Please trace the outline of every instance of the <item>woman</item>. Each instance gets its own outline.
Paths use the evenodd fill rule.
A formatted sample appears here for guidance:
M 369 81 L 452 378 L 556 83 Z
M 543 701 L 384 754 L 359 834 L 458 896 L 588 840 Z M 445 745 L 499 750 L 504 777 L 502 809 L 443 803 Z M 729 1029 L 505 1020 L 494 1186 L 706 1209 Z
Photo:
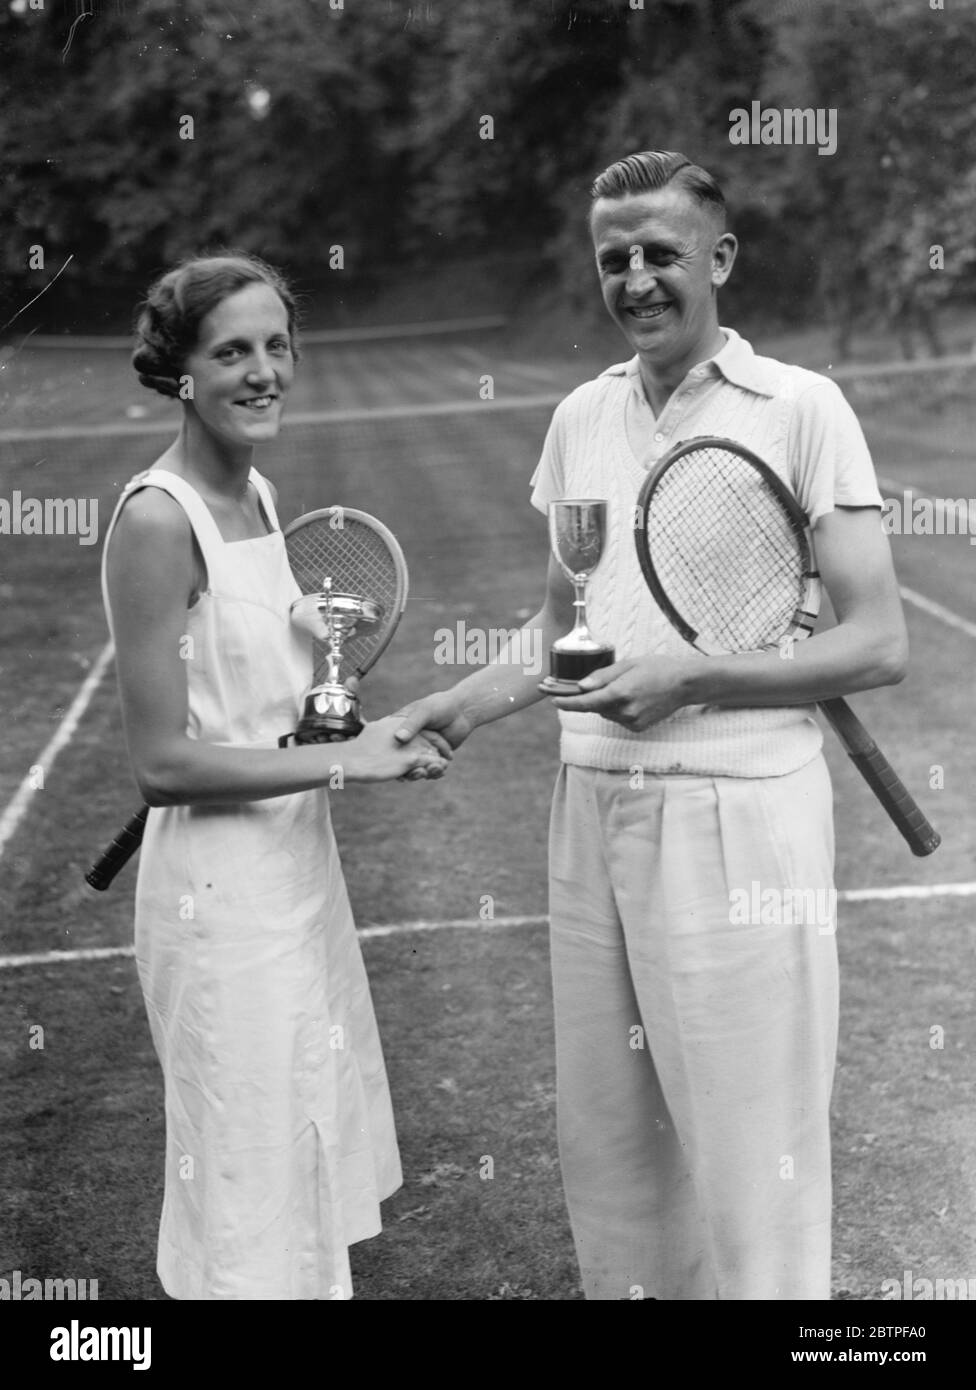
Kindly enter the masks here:
M 128 484 L 109 527 L 103 559 L 103 594 L 115 644 L 126 739 L 136 780 L 150 807 L 136 893 L 136 960 L 165 1081 L 167 1146 L 158 1271 L 167 1294 L 180 1299 L 315 1299 L 352 1297 L 347 1246 L 380 1231 L 379 1202 L 399 1187 L 401 1176 L 385 1070 L 368 988 L 330 823 L 326 786 L 340 763 L 344 782 L 442 774 L 446 762 L 423 737 L 401 750 L 393 736 L 397 719 L 376 720 L 348 743 L 277 749 L 277 736 L 292 729 L 313 671 L 309 640 L 289 624 L 289 606 L 299 591 L 290 572 L 270 486 L 251 464 L 254 447 L 276 436 L 296 363 L 294 300 L 279 273 L 252 257 L 231 255 L 187 260 L 153 285 L 139 315 L 133 364 L 143 384 L 184 401 L 180 434 L 152 467 Z

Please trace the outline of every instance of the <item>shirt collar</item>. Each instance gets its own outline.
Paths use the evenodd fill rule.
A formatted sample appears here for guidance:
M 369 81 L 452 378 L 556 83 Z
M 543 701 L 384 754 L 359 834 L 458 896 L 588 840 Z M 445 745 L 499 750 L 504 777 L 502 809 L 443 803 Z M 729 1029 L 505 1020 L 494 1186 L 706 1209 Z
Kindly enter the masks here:
M 756 356 L 751 345 L 733 329 L 722 327 L 726 340 L 723 346 L 713 357 L 691 369 L 689 375 L 712 376 L 721 375 L 732 384 L 757 394 L 771 397 L 776 394 L 776 385 L 765 359 Z M 643 397 L 643 390 L 639 375 L 639 359 L 636 355 L 631 360 L 608 367 L 601 375 L 628 377 L 634 389 Z

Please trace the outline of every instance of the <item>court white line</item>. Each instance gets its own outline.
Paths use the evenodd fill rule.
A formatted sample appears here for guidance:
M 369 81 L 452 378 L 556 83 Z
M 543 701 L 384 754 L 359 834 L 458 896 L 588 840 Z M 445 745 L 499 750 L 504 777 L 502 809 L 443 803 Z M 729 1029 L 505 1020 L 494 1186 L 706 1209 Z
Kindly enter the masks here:
M 289 413 L 283 425 L 280 438 L 287 442 L 289 429 L 299 426 L 312 426 L 470 413 L 555 407 L 567 393 L 549 393 L 497 398 L 490 400 L 474 399 L 372 408 L 360 407 L 334 411 Z M 15 443 L 28 441 L 126 437 L 150 435 L 172 435 L 179 425 L 179 420 L 174 416 L 163 419 L 119 422 L 95 425 L 82 425 L 0 430 L 0 443 Z
M 877 474 L 876 478 L 879 488 L 885 491 L 896 492 L 902 492 L 906 491 L 911 492 L 918 493 L 922 490 L 915 484 L 902 480 L 895 479 L 888 476 Z
M 439 920 L 421 920 L 364 927 L 357 934 L 361 940 L 381 939 L 412 934 L 448 930 L 471 930 L 490 931 L 509 928 L 522 928 L 548 925 L 546 914 L 502 917 L 486 921 L 480 919 L 462 918 Z M 976 882 L 926 885 L 902 885 L 889 887 L 842 890 L 838 891 L 838 902 L 853 904 L 872 901 L 929 900 L 941 897 L 963 897 L 976 896 Z M 0 956 L 0 970 L 27 967 L 36 967 L 132 957 L 134 953 L 132 945 L 59 950 L 15 955 Z
M 0 956 L 0 969 L 10 969 L 35 966 L 56 965 L 79 962 L 132 957 L 135 949 L 130 945 L 126 946 L 91 948 L 81 948 L 74 950 L 51 950 L 44 952 Z
M 509 408 L 530 408 L 558 403 L 561 397 L 547 394 L 500 402 L 475 402 L 430 404 L 407 407 L 300 414 L 291 417 L 291 424 L 445 414 L 490 409 L 494 403 Z M 112 658 L 112 644 L 107 643 L 81 687 L 63 721 L 33 766 L 40 764 L 46 777 L 59 751 L 73 735 Z M 546 922 L 546 917 L 513 917 L 487 922 L 467 919 L 393 924 L 364 928 L 358 933 L 363 940 L 431 930 L 527 926 Z M 976 893 L 976 883 L 951 885 L 903 886 L 887 889 L 842 890 L 838 895 L 839 901 L 855 902 L 945 896 L 968 896 Z M 112 947 L 0 957 L 0 968 L 101 959 L 132 955 L 132 947 Z M 37 789 L 29 772 L 0 818 L 0 859 L 6 844 L 16 830 Z M 911 589 L 901 585 L 901 596 L 910 604 L 976 640 L 976 625 Z M 92 428 L 92 434 L 170 430 L 171 421 L 147 424 Z M 913 485 L 879 477 L 881 487 L 897 487 L 917 491 Z M 61 431 L 10 432 L 12 437 L 51 436 Z M 86 431 L 66 430 L 65 435 Z
M 927 372 L 941 372 L 954 367 L 976 368 L 976 353 L 950 355 L 939 357 L 877 363 L 851 363 L 840 366 L 815 369 L 834 379 L 841 380 L 898 375 L 909 376 Z
M 900 586 L 900 592 L 903 599 L 910 604 L 951 627 L 964 633 L 971 638 L 976 639 L 976 624 L 963 618 L 944 606 L 905 586 Z
M 951 627 L 964 633 L 970 637 L 976 639 L 976 624 L 966 619 L 914 590 L 900 585 L 901 596 L 906 602 Z M 945 507 L 945 499 L 931 499 L 915 484 L 878 475 L 877 481 L 880 487 L 886 491 L 914 493 L 921 498 L 934 501 L 937 506 L 940 502 Z M 974 543 L 975 537 L 969 536 L 970 544 Z
M 388 924 L 361 928 L 357 933 L 361 939 L 374 939 L 418 932 L 425 932 L 449 929 L 478 929 L 489 930 L 497 928 L 515 928 L 549 924 L 547 915 L 530 915 L 528 916 L 513 916 L 487 920 L 464 918 L 428 921 L 422 920 L 412 922 Z
M 43 769 L 43 781 L 46 782 L 57 755 L 73 735 L 108 667 L 113 655 L 113 647 L 110 641 L 103 648 L 55 733 L 32 765 Z M 7 842 L 15 832 L 33 797 L 40 787 L 35 785 L 35 774 L 29 770 L 0 818 L 0 859 Z
M 299 331 L 299 347 L 305 344 L 341 343 L 446 335 L 471 331 L 494 330 L 504 328 L 510 322 L 506 316 L 490 315 L 457 320 L 436 320 L 419 323 L 343 329 Z
M 933 508 L 936 524 L 936 535 L 966 535 L 972 545 L 976 539 L 969 531 L 970 517 L 976 504 L 976 499 L 941 496 L 933 496 L 916 484 L 877 474 L 878 487 L 889 493 L 902 493 L 902 499 L 910 499 L 913 505 L 918 501 L 929 503 Z M 932 467 L 945 467 L 944 461 L 936 461 Z M 918 534 L 929 534 L 923 531 Z
M 493 315 L 459 319 L 427 321 L 422 323 L 330 330 L 312 330 L 299 332 L 299 344 L 340 343 L 430 336 L 504 328 L 509 321 L 505 316 Z M 32 346 L 39 349 L 131 350 L 134 342 L 131 335 L 38 335 L 32 337 Z
M 898 492 L 906 491 L 918 494 L 920 498 L 924 498 L 931 501 L 936 505 L 957 500 L 952 498 L 932 497 L 921 485 L 902 479 L 897 479 L 887 475 L 876 474 L 876 478 L 880 488 L 885 491 Z M 934 470 L 943 470 L 956 466 L 960 460 L 949 458 L 928 459 L 926 464 Z
M 838 901 L 843 902 L 885 901 L 915 899 L 930 899 L 940 897 L 966 897 L 976 895 L 976 881 L 951 884 L 913 885 L 901 885 L 888 888 L 874 888 L 843 890 L 838 893 Z

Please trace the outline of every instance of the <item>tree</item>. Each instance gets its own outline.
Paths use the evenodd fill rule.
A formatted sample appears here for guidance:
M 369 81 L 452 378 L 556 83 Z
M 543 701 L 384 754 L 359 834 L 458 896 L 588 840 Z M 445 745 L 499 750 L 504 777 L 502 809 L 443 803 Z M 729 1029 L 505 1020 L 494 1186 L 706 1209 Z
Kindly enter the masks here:
M 836 110 L 839 143 L 835 154 L 821 158 L 811 150 L 774 149 L 762 162 L 752 196 L 769 202 L 817 267 L 816 298 L 835 328 L 838 357 L 848 356 L 858 325 L 883 323 L 898 337 L 907 356 L 913 352 L 916 333 L 922 332 L 934 352 L 941 347 L 936 325 L 936 308 L 953 296 L 972 295 L 974 285 L 971 228 L 976 218 L 973 169 L 976 162 L 976 118 L 967 84 L 976 59 L 976 31 L 962 10 L 934 12 L 909 0 L 865 0 L 853 7 L 844 0 L 814 0 L 779 13 L 762 83 L 767 104 Z M 930 268 L 930 246 L 937 243 L 946 247 L 945 271 Z
M 32 312 L 38 323 L 72 290 L 92 323 L 117 285 L 127 305 L 149 275 L 200 247 L 232 243 L 291 268 L 304 288 L 340 292 L 388 285 L 449 260 L 466 262 L 474 275 L 510 290 L 516 255 L 527 259 L 527 284 L 553 286 L 598 314 L 584 220 L 591 180 L 607 163 L 637 148 L 678 148 L 713 171 L 726 188 L 743 251 L 726 298 L 734 315 L 827 316 L 845 356 L 858 324 L 884 321 L 912 352 L 919 332 L 937 349 L 939 307 L 974 289 L 976 118 L 967 86 L 976 61 L 972 7 L 955 3 L 937 12 L 915 0 L 644 0 L 643 9 L 615 0 L 345 0 L 187 0 L 147 0 L 129 9 L 117 0 L 48 0 L 44 10 L 0 10 L 0 48 L 6 72 L 0 163 L 14 230 L 0 246 L 0 265 L 20 301 L 42 292 L 65 262 L 65 273 Z M 730 143 L 730 113 L 756 100 L 768 107 L 836 110 L 838 150 L 821 155 L 815 147 Z M 28 264 L 29 248 L 40 246 L 44 265 Z M 344 275 L 331 274 L 337 246 Z
M 147 0 L 136 10 L 104 9 L 72 31 L 69 11 L 0 16 L 0 46 L 9 75 L 0 159 L 17 219 L 17 233 L 4 244 L 5 269 L 29 286 L 40 278 L 26 274 L 26 247 L 42 244 L 46 261 L 40 284 L 70 256 L 64 286 L 126 285 L 200 247 L 231 243 L 284 262 L 308 277 L 327 272 L 329 246 L 343 244 L 345 268 L 355 271 L 399 253 L 408 180 L 399 153 L 384 137 L 384 128 L 404 119 L 415 43 L 389 0 L 360 0 L 341 11 L 317 0 L 211 5 L 205 0 Z

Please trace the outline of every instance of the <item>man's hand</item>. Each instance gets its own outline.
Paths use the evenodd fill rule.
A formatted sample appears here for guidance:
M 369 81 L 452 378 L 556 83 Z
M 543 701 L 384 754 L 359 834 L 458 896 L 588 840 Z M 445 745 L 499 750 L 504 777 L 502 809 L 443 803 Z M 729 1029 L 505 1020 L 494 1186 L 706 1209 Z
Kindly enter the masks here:
M 596 671 L 579 683 L 585 693 L 577 696 L 554 697 L 553 702 L 557 708 L 571 712 L 594 712 L 634 732 L 641 732 L 664 719 L 689 702 L 685 693 L 685 683 L 689 674 L 689 664 L 664 655 L 623 660 Z
M 364 724 L 358 736 L 344 741 L 343 754 L 336 753 L 348 777 L 354 781 L 414 780 L 418 778 L 440 778 L 447 767 L 447 762 L 434 744 L 420 735 L 407 743 L 396 738 L 399 721 L 395 715 Z M 446 758 L 454 756 L 448 748 Z
M 396 713 L 400 720 L 395 736 L 400 743 L 406 743 L 418 733 L 422 733 L 439 751 L 455 749 L 467 738 L 474 728 L 473 722 L 463 711 L 453 691 L 446 691 L 430 695 L 407 705 Z
M 430 761 L 420 762 L 411 770 L 400 776 L 397 780 L 432 780 L 440 778 L 446 770 L 446 765 L 453 757 L 452 745 L 434 728 L 414 729 L 414 733 L 402 738 L 398 727 L 395 741 L 402 746 L 410 741 L 416 734 L 420 734 L 415 747 L 426 747 L 430 755 Z M 351 675 L 344 682 L 348 690 L 354 694 L 358 692 L 360 682 L 358 677 Z M 348 735 L 341 733 L 328 735 L 328 742 L 338 743 L 347 741 Z M 392 715 L 387 717 L 391 723 L 396 716 Z M 436 758 L 443 760 L 437 763 Z

